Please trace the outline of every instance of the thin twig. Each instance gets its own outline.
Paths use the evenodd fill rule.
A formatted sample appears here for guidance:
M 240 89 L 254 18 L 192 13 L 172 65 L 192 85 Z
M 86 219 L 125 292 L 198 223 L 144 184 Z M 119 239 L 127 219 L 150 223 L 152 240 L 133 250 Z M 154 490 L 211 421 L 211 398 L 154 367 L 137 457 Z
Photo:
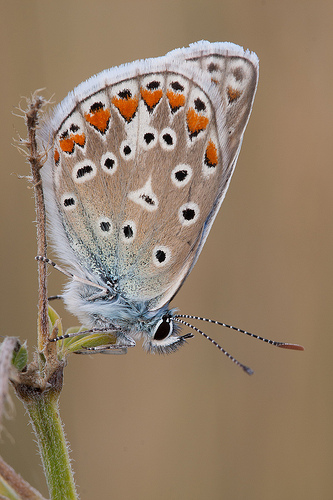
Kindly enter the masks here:
M 45 102 L 36 92 L 32 97 L 25 115 L 26 124 L 28 131 L 28 137 L 26 145 L 29 152 L 28 161 L 30 162 L 35 199 L 37 235 L 37 254 L 46 257 L 46 223 L 44 199 L 40 171 L 43 165 L 42 159 L 38 149 L 36 137 L 36 131 L 38 124 L 38 115 Z M 49 335 L 49 327 L 47 309 L 48 304 L 47 299 L 47 281 L 46 264 L 39 261 L 38 269 L 39 291 L 38 314 L 38 350 L 41 352 L 46 347 Z
M 13 404 L 10 398 L 9 391 L 9 380 L 12 373 L 14 371 L 12 365 L 13 352 L 19 345 L 18 339 L 14 337 L 6 337 L 1 344 L 0 353 L 0 430 L 1 428 L 3 416 L 8 416 L 8 409 L 13 409 Z
M 22 500 L 46 500 L 43 496 L 29 484 L 13 469 L 0 457 L 0 475 L 8 484 L 15 492 L 19 494 Z

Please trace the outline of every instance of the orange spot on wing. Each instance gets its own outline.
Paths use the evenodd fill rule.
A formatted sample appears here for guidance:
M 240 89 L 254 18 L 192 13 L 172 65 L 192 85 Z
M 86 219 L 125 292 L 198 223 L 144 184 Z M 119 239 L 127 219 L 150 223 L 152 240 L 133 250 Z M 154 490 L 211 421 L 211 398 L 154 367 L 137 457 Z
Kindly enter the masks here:
M 86 121 L 94 127 L 103 134 L 105 133 L 108 127 L 109 122 L 111 114 L 109 109 L 100 108 L 90 113 L 86 113 L 85 116 Z
M 128 122 L 130 122 L 134 116 L 136 112 L 138 105 L 139 100 L 137 97 L 129 98 L 124 98 L 113 97 L 111 102 L 118 110 L 123 118 Z
M 218 163 L 218 157 L 217 148 L 213 141 L 211 139 L 208 143 L 205 154 L 205 163 L 206 163 L 208 167 L 215 167 Z
M 194 109 L 195 108 L 190 108 L 187 113 L 187 124 L 189 131 L 191 135 L 196 135 L 207 127 L 209 120 L 208 118 L 197 113 Z
M 241 93 L 240 91 L 229 86 L 227 89 L 228 98 L 229 102 L 232 102 L 236 100 L 240 97 Z
M 59 140 L 60 147 L 63 152 L 71 154 L 74 150 L 74 140 L 71 138 L 64 138 Z
M 180 93 L 176 93 L 170 90 L 167 90 L 166 94 L 169 101 L 170 106 L 173 112 L 174 111 L 185 105 L 185 95 Z
M 85 139 L 86 141 L 85 134 L 76 134 L 72 136 L 73 139 L 76 144 L 82 147 L 85 145 Z
M 162 89 L 158 89 L 154 91 L 150 91 L 144 88 L 141 88 L 140 91 L 141 95 L 149 110 L 152 110 L 158 103 L 162 97 L 163 93 Z
M 54 154 L 54 161 L 56 165 L 58 164 L 60 159 L 60 155 L 57 149 L 56 151 L 55 149 Z

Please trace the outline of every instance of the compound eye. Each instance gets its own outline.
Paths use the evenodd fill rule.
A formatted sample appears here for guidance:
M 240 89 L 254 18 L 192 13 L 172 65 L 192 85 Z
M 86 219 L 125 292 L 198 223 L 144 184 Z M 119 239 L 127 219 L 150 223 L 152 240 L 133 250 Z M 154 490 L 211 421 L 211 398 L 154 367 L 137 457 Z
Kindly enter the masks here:
M 163 318 L 157 323 L 156 328 L 153 339 L 159 341 L 161 341 L 169 337 L 173 330 L 171 321 L 168 317 L 164 317 L 166 318 Z

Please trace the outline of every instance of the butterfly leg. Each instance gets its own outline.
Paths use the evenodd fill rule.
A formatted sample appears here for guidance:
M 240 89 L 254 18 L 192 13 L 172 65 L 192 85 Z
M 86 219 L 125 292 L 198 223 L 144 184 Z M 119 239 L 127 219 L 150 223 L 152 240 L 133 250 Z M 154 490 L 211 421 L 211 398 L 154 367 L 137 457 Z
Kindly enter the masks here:
M 122 343 L 120 344 L 109 344 L 92 347 L 83 347 L 82 350 L 75 351 L 76 354 L 126 354 L 128 348 L 135 347 L 136 344 L 134 340 L 124 335 L 123 334 L 121 339 Z
M 89 335 L 100 334 L 110 335 L 117 338 L 117 343 L 108 343 L 90 347 L 83 345 L 75 347 L 75 350 L 69 349 L 75 354 L 96 354 L 100 353 L 109 354 L 126 354 L 128 348 L 133 347 L 136 345 L 135 341 L 131 338 L 123 334 L 118 327 L 111 325 L 102 329 L 98 327 L 87 330 L 80 329 L 79 331 L 72 332 L 53 338 L 49 338 L 49 342 L 54 342 L 75 337 L 83 337 L 75 342 L 80 343 L 81 339 L 83 344 L 89 337 Z
M 131 344 L 132 345 L 103 345 L 95 347 L 85 347 L 84 346 L 82 350 L 75 351 L 75 354 L 114 354 L 112 355 L 126 354 L 128 348 L 136 346 Z
M 56 300 L 61 299 L 63 299 L 63 296 L 61 295 L 52 295 L 54 296 L 49 296 L 48 299 L 48 301 Z
M 98 334 L 102 333 L 103 334 L 108 334 L 112 335 L 115 331 L 118 335 L 120 331 L 119 327 L 113 326 L 109 326 L 111 327 L 99 328 L 94 328 L 87 330 L 79 330 L 75 332 L 67 333 L 63 335 L 53 338 L 49 339 L 50 342 L 55 342 L 69 338 L 85 335 Z
M 43 256 L 36 256 L 35 259 L 42 262 L 46 263 L 50 265 L 60 272 L 67 276 L 71 278 L 75 281 L 92 286 L 99 289 L 105 294 L 109 294 L 109 292 L 108 288 L 102 286 L 85 279 L 77 276 L 66 270 L 61 267 L 51 260 Z

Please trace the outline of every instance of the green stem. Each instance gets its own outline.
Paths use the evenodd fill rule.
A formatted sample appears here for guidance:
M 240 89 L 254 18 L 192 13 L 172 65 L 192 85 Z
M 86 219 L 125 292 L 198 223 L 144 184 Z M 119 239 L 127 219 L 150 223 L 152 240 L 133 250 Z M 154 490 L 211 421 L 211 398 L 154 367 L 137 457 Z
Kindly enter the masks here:
M 26 408 L 30 416 L 38 442 L 38 444 L 50 495 L 52 500 L 78 500 L 66 441 L 63 428 L 58 410 L 58 398 L 46 391 L 38 396 L 24 402 Z

